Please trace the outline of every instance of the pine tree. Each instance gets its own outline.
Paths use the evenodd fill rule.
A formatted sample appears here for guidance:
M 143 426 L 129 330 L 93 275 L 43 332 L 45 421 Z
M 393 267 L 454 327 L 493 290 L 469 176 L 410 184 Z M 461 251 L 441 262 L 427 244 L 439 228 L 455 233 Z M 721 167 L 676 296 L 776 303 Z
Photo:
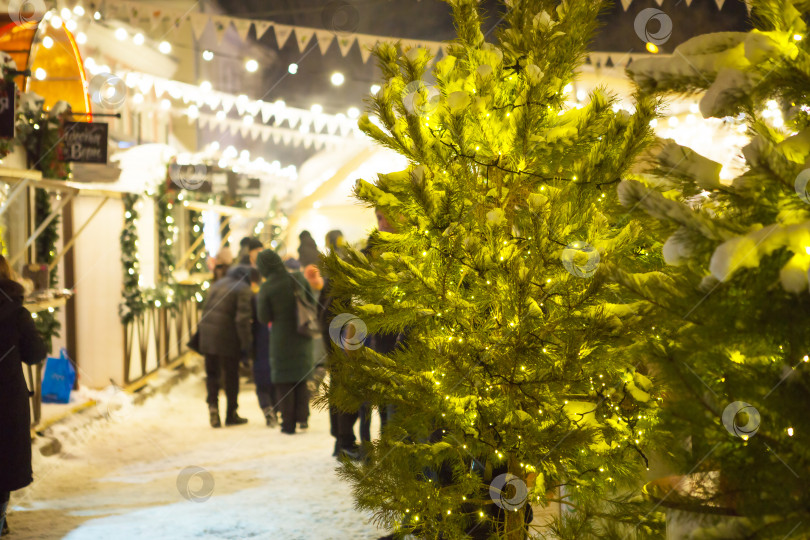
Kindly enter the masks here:
M 657 267 L 643 229 L 617 202 L 615 186 L 652 137 L 649 124 L 655 113 L 655 100 L 637 99 L 633 115 L 614 106 L 616 100 L 603 89 L 593 91 L 587 104 L 578 108 L 565 103 L 573 74 L 584 58 L 602 6 L 601 2 L 508 1 L 493 41 L 486 41 L 476 0 L 449 1 L 459 36 L 430 72 L 432 58 L 427 50 L 382 44 L 373 50 L 384 79 L 379 92 L 369 100 L 374 120 L 362 116 L 360 126 L 374 141 L 407 157 L 411 165 L 403 172 L 379 175 L 375 182 L 357 181 L 356 196 L 367 205 L 382 210 L 397 232 L 372 232 L 366 253 L 351 249 L 325 260 L 338 313 L 356 316 L 354 327 L 375 334 L 402 335 L 401 346 L 391 354 L 377 354 L 353 336 L 352 346 L 335 347 L 331 357 L 330 401 L 349 411 L 366 402 L 395 409 L 380 439 L 372 443 L 365 465 L 345 463 L 340 471 L 353 484 L 358 506 L 373 511 L 381 524 L 427 538 L 493 537 L 515 539 L 526 535 L 527 500 L 538 507 L 560 500 L 567 511 L 548 529 L 561 538 L 624 537 L 610 517 L 627 524 L 624 533 L 657 534 L 654 515 L 628 496 L 646 465 L 647 435 L 653 429 L 659 397 L 634 350 L 653 332 L 645 316 L 646 303 L 630 303 L 601 267 L 608 261 L 637 273 Z M 342 340 L 339 327 L 330 332 L 336 343 Z
M 662 141 L 654 150 L 656 166 L 647 176 L 625 181 L 618 188 L 623 204 L 655 217 L 668 237 L 663 249 L 669 277 L 636 275 L 617 269 L 613 276 L 659 307 L 659 320 L 678 321 L 677 332 L 668 333 L 649 350 L 672 387 L 660 425 L 682 443 L 671 447 L 684 474 L 690 473 L 696 483 L 691 493 L 694 507 L 714 506 L 733 510 L 746 518 L 724 528 L 711 522 L 704 526 L 706 537 L 769 538 L 805 537 L 810 521 L 806 480 L 810 464 L 810 416 L 810 379 L 807 363 L 810 358 L 810 296 L 807 289 L 810 260 L 810 134 L 808 96 L 810 69 L 806 31 L 810 2 L 755 0 L 752 4 L 753 31 L 710 34 L 694 38 L 676 48 L 671 58 L 633 62 L 629 72 L 646 96 L 704 92 L 699 105 L 704 117 L 744 119 L 751 141 L 742 151 L 745 161 L 742 172 L 730 182 L 721 181 L 721 165 L 671 141 Z

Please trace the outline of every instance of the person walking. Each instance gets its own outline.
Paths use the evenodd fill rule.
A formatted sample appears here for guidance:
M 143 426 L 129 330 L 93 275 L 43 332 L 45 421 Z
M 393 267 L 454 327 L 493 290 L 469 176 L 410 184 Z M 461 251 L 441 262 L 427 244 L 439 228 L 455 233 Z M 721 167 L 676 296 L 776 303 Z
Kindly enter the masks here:
M 302 270 L 311 265 L 318 265 L 320 261 L 320 254 L 317 245 L 309 231 L 305 230 L 300 233 L 299 238 L 300 243 L 298 250 L 299 260 Z
M 270 361 L 272 381 L 277 395 L 277 406 L 281 416 L 281 432 L 288 434 L 295 434 L 297 421 L 302 429 L 307 427 L 309 404 L 309 393 L 307 387 L 307 380 L 312 369 L 312 338 L 298 333 L 297 310 L 295 293 L 296 287 L 301 290 L 305 299 L 312 298 L 312 292 L 306 280 L 300 272 L 288 273 L 279 255 L 270 249 L 258 253 L 257 263 L 259 271 L 265 279 L 258 294 L 258 318 L 262 324 L 272 323 L 270 334 Z
M 11 492 L 25 487 L 33 481 L 31 459 L 31 453 L 29 392 L 23 375 L 22 363 L 33 364 L 41 362 L 47 354 L 46 346 L 37 331 L 30 313 L 23 306 L 23 287 L 12 279 L 12 272 L 5 258 L 0 254 L 0 530 L 3 529 Z
M 251 267 L 238 265 L 229 269 L 225 276 L 211 286 L 198 327 L 200 342 L 200 352 L 205 358 L 207 397 L 211 427 L 221 427 L 218 404 L 219 389 L 223 378 L 227 404 L 225 426 L 245 424 L 247 420 L 238 416 L 239 368 L 240 360 L 250 355 L 253 348 L 251 328 L 253 316 L 251 302 L 253 294 L 250 285 Z

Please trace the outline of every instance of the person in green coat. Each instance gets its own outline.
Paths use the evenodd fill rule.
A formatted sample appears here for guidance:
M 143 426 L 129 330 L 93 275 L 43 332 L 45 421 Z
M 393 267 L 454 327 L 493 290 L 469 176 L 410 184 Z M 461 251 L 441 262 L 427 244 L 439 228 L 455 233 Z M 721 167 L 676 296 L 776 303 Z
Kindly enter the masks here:
M 277 395 L 277 407 L 282 416 L 281 431 L 288 434 L 295 434 L 296 420 L 302 428 L 306 427 L 309 410 L 309 394 L 306 382 L 312 371 L 313 351 L 312 338 L 297 333 L 297 317 L 294 287 L 299 287 L 304 293 L 304 298 L 312 298 L 313 294 L 308 282 L 300 272 L 288 273 L 279 255 L 268 248 L 257 255 L 257 268 L 265 280 L 258 293 L 257 302 L 258 318 L 262 324 L 272 323 L 270 334 L 270 358 L 271 374 Z

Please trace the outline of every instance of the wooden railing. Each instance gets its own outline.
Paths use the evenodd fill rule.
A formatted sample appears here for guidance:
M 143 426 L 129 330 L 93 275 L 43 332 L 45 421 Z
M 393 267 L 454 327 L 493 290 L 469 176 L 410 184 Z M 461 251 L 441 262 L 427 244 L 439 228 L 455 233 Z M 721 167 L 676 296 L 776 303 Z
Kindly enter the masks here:
M 149 307 L 124 326 L 124 383 L 130 384 L 164 366 L 187 351 L 187 342 L 195 330 L 201 311 L 199 302 L 194 297 L 180 301 L 173 307 Z

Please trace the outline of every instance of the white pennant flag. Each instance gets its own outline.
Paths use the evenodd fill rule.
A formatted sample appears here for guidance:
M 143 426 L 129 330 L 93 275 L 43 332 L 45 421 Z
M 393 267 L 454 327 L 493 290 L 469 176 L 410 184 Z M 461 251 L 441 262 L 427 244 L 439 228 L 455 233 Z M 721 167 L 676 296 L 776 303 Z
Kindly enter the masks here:
M 243 43 L 247 43 L 248 39 L 248 35 L 250 31 L 251 26 L 253 25 L 252 21 L 244 19 L 238 19 L 234 18 L 231 21 L 239 36 Z
M 202 36 L 207 27 L 210 20 L 209 16 L 205 14 L 195 13 L 190 14 L 190 22 L 192 30 L 194 36 L 198 41 Z
M 256 32 L 256 39 L 261 40 L 266 32 L 267 32 L 272 25 L 272 23 L 265 21 L 257 21 L 253 21 Z
M 235 99 L 227 95 L 222 95 L 222 108 L 226 114 L 232 109 L 235 103 Z
M 336 38 L 340 49 L 341 54 L 344 58 L 348 53 L 356 40 L 354 36 L 348 35 L 341 35 Z
M 282 136 L 282 132 L 279 130 L 277 130 L 272 132 L 272 137 L 274 144 L 278 144 L 281 142 Z
M 303 141 L 303 144 L 305 149 L 309 149 L 312 145 L 312 141 L 310 137 L 302 137 Z
M 250 126 L 250 135 L 252 140 L 256 140 L 260 137 L 262 129 L 262 126 L 254 124 Z
M 293 134 L 295 132 L 289 131 L 283 133 L 281 139 L 282 137 L 282 140 L 283 144 L 288 145 L 291 143 Z
M 261 131 L 261 139 L 264 143 L 268 142 L 272 134 L 272 128 L 267 127 L 263 127 Z
M 218 44 L 222 44 L 223 37 L 229 25 L 230 20 L 226 17 L 220 16 L 211 17 L 212 22 L 214 26 L 216 38 Z
M 155 79 L 154 84 L 155 93 L 157 98 L 161 98 L 166 91 L 167 90 L 166 81 L 162 79 Z
M 319 48 L 322 55 L 325 55 L 331 44 L 335 36 L 333 32 L 328 30 L 316 30 L 315 35 L 318 41 Z
M 263 123 L 268 123 L 273 114 L 274 109 L 274 105 L 271 103 L 261 103 L 261 115 Z
M 297 111 L 289 109 L 286 109 L 285 114 L 288 124 L 290 128 L 294 129 L 298 123 L 301 119 L 301 114 Z
M 244 125 L 240 122 L 234 121 L 229 121 L 228 124 L 228 133 L 231 135 L 236 135 L 243 126 Z
M 360 50 L 361 57 L 363 62 L 366 63 L 371 55 L 371 50 L 378 41 L 376 37 L 371 36 L 362 38 L 358 36 L 357 40 Z
M 628 11 L 627 10 L 632 2 L 632 0 L 621 0 L 622 6 L 624 11 Z
M 217 93 L 213 92 L 205 96 L 205 103 L 212 109 L 216 109 L 219 107 L 221 100 L 221 96 Z
M 338 129 L 339 125 L 339 121 L 336 117 L 332 116 L 326 121 L 327 133 L 330 135 L 334 135 Z
M 296 36 L 296 41 L 298 45 L 299 52 L 303 53 L 311 41 L 314 36 L 314 30 L 309 28 L 298 27 L 294 27 L 294 32 Z
M 293 27 L 285 25 L 275 24 L 274 22 L 273 27 L 277 43 L 279 49 L 283 48 L 285 44 L 291 35 L 293 31 Z
M 326 121 L 323 115 L 318 115 L 313 118 L 313 123 L 314 129 L 312 130 L 316 133 L 320 133 L 322 130 L 324 126 Z

